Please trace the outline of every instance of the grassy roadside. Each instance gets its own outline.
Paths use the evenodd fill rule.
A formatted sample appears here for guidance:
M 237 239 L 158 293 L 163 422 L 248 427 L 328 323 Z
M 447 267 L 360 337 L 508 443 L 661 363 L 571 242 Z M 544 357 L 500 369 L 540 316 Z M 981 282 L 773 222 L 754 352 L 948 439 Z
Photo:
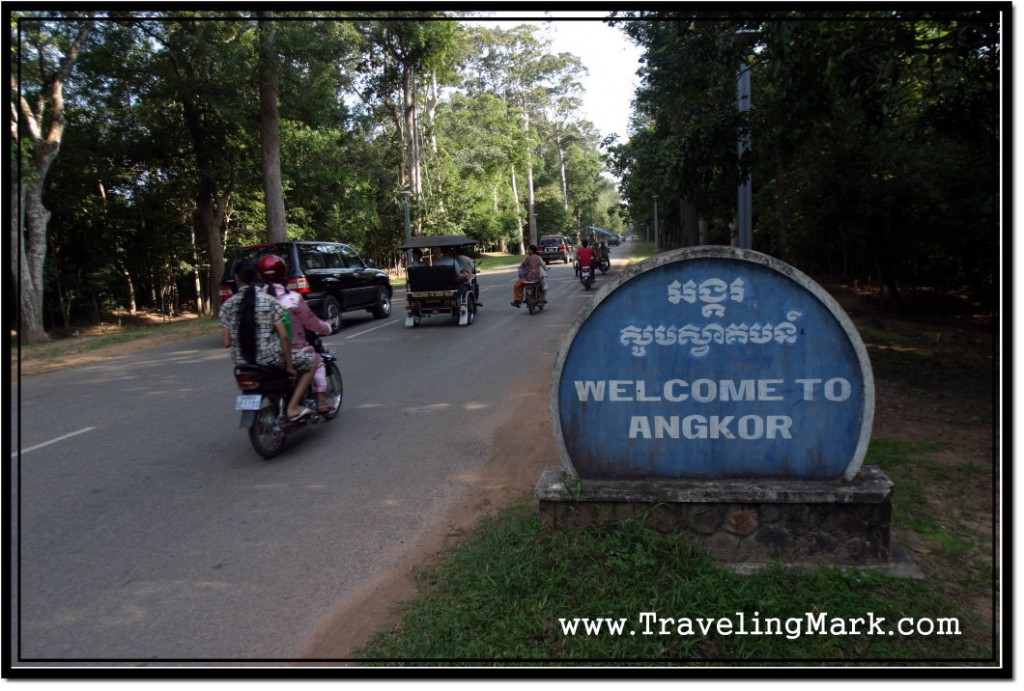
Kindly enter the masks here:
M 994 518 L 993 360 L 991 332 L 968 324 L 900 319 L 879 310 L 872 295 L 834 287 L 833 292 L 858 326 L 872 359 L 877 391 L 875 435 L 864 463 L 881 467 L 895 483 L 893 532 L 927 576 L 923 581 L 825 567 L 795 570 L 776 566 L 746 577 L 718 565 L 680 536 L 661 536 L 644 528 L 643 519 L 622 521 L 613 529 L 592 528 L 570 532 L 550 531 L 541 525 L 535 501 L 528 495 L 482 523 L 462 541 L 414 572 L 420 596 L 398 606 L 399 622 L 379 633 L 358 653 L 366 665 L 544 665 L 603 664 L 649 666 L 674 665 L 994 667 L 997 653 L 993 526 Z M 638 243 L 631 248 L 631 264 L 653 255 L 653 246 Z M 705 633 L 699 628 L 712 618 L 722 619 Z M 911 635 L 888 634 L 899 626 Z M 958 409 L 973 411 L 971 416 L 956 415 Z M 774 628 L 779 635 L 755 635 Z
M 477 530 L 442 559 L 417 573 L 421 597 L 400 606 L 401 620 L 395 628 L 378 634 L 362 651 L 365 663 L 431 664 L 443 661 L 458 664 L 514 662 L 705 663 L 860 664 L 891 661 L 985 660 L 991 652 L 968 633 L 979 624 L 972 615 L 927 584 L 912 580 L 826 568 L 795 571 L 776 566 L 746 577 L 711 562 L 707 556 L 677 536 L 662 537 L 646 529 L 640 520 L 624 520 L 614 529 L 588 529 L 569 532 L 549 531 L 540 525 L 534 503 L 525 498 L 479 526 Z M 887 635 L 898 626 L 929 632 L 933 635 Z M 961 635 L 934 635 L 947 626 Z M 724 619 L 704 632 L 708 618 Z
M 187 315 L 166 319 L 158 315 L 142 313 L 131 316 L 124 314 L 108 314 L 100 323 L 80 327 L 69 337 L 54 337 L 44 342 L 19 345 L 12 335 L 11 341 L 11 372 L 16 375 L 30 376 L 119 355 L 138 349 L 216 333 L 219 326 L 215 318 Z

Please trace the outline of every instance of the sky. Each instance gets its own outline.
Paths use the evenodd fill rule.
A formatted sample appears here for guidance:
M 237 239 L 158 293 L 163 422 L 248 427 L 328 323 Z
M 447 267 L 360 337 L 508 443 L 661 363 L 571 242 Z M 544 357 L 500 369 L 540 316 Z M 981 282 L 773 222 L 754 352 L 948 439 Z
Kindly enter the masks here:
M 504 28 L 526 23 L 536 23 L 540 29 L 540 39 L 551 39 L 551 48 L 554 53 L 567 52 L 579 57 L 589 73 L 581 82 L 585 92 L 583 99 L 584 117 L 595 125 L 603 137 L 617 132 L 622 142 L 628 139 L 628 127 L 633 96 L 640 79 L 636 76 L 641 50 L 618 28 L 612 28 L 600 21 L 607 12 L 579 11 L 523 12 L 494 12 L 489 15 L 488 25 L 496 24 Z

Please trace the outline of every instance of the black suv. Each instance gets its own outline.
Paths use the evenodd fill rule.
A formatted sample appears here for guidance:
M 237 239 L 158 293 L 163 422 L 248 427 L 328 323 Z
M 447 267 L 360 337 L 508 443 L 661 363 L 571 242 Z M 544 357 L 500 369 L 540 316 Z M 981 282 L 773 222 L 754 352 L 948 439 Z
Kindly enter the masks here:
M 574 247 L 565 236 L 559 235 L 544 235 L 539 238 L 538 245 L 538 253 L 546 263 L 550 263 L 551 261 L 560 260 L 567 264 L 571 261 L 575 261 L 575 252 Z
M 270 243 L 240 248 L 229 255 L 220 289 L 220 302 L 224 302 L 235 293 L 234 268 L 238 261 L 249 259 L 256 261 L 268 254 L 278 255 L 288 267 L 288 289 L 304 295 L 312 310 L 321 318 L 331 324 L 333 334 L 339 332 L 343 312 L 365 309 L 379 319 L 390 316 L 393 291 L 388 274 L 364 260 L 348 245 L 334 242 L 296 241 L 281 243 Z

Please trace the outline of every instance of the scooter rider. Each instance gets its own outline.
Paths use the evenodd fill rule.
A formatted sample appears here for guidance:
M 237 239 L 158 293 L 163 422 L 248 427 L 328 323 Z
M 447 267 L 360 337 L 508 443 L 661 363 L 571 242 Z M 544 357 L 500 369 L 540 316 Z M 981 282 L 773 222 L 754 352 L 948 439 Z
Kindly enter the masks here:
M 594 277 L 594 250 L 588 245 L 590 244 L 588 239 L 582 239 L 582 248 L 577 253 L 577 258 L 580 268 L 590 267 L 591 271 L 591 276 Z
M 329 323 L 318 318 L 309 307 L 300 293 L 289 291 L 286 286 L 287 276 L 287 268 L 284 261 L 278 256 L 270 254 L 259 259 L 258 268 L 260 277 L 267 285 L 267 293 L 277 298 L 278 302 L 290 312 L 291 348 L 294 358 L 296 353 L 307 353 L 314 358 L 315 366 L 312 387 L 317 399 L 318 412 L 323 413 L 330 412 L 330 406 L 326 400 L 325 395 L 327 389 L 326 370 L 322 359 L 305 337 L 307 329 L 318 335 L 329 336 L 332 330 Z
M 541 302 L 546 302 L 546 286 L 543 282 L 546 275 L 546 268 L 544 262 L 538 254 L 537 244 L 530 244 L 528 250 L 528 255 L 519 266 L 520 278 L 514 283 L 512 307 L 519 308 L 524 298 L 524 283 L 529 282 L 541 282 Z
M 604 272 L 610 267 L 610 250 L 605 242 L 601 242 L 597 250 L 598 264 Z
M 313 377 L 313 360 L 308 353 L 299 352 L 293 353 L 289 345 L 288 336 L 284 321 L 285 310 L 277 300 L 263 292 L 256 289 L 257 269 L 256 263 L 248 260 L 240 263 L 235 270 L 235 277 L 239 290 L 221 306 L 219 314 L 223 347 L 232 349 L 232 359 L 236 365 L 251 364 L 278 367 L 287 371 L 289 375 L 298 377 L 294 393 L 289 401 L 286 413 L 291 420 L 296 420 L 312 412 L 301 405 L 302 398 Z

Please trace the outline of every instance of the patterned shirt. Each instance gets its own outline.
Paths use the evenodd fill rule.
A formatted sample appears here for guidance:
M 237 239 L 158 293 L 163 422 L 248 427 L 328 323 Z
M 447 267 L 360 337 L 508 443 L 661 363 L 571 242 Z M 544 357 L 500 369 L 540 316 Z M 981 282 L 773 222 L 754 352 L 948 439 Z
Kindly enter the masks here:
M 529 254 L 520 265 L 527 270 L 523 280 L 531 282 L 540 281 L 543 277 L 544 261 L 536 254 Z
M 276 299 L 262 291 L 257 290 L 255 315 L 256 319 L 256 364 L 281 367 L 285 366 L 283 347 L 276 329 L 276 323 L 283 321 L 284 309 Z M 219 317 L 220 325 L 230 330 L 232 358 L 235 364 L 247 364 L 242 354 L 238 338 L 239 310 L 243 296 L 242 291 L 233 296 L 221 306 Z

